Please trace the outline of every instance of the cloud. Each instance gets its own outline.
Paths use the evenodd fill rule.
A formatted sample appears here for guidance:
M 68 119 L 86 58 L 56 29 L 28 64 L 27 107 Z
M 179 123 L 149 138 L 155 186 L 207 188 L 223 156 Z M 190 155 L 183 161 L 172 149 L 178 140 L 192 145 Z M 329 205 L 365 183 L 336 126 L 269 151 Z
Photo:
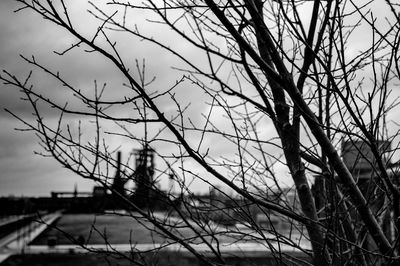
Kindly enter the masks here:
M 120 72 L 106 59 L 97 53 L 85 53 L 86 45 L 72 50 L 61 57 L 52 51 L 61 51 L 76 43 L 76 39 L 63 30 L 33 13 L 25 11 L 15 14 L 11 12 L 19 6 L 15 1 L 0 1 L 0 30 L 2 34 L 0 41 L 0 68 L 4 68 L 24 79 L 33 68 L 32 84 L 35 84 L 35 90 L 44 94 L 62 106 L 69 101 L 69 107 L 78 110 L 87 110 L 83 104 L 73 98 L 71 93 L 61 83 L 47 75 L 41 70 L 25 63 L 18 55 L 23 54 L 29 58 L 33 54 L 37 61 L 60 73 L 64 79 L 84 94 L 93 98 L 95 79 L 99 87 L 107 83 L 104 99 L 122 99 L 136 94 L 122 85 L 126 80 Z M 0 128 L 0 140 L 2 149 L 0 153 L 0 165 L 4 170 L 0 178 L 0 183 L 5 185 L 0 194 L 22 189 L 32 184 L 30 180 L 37 180 L 41 184 L 50 184 L 54 187 L 58 184 L 67 188 L 72 187 L 69 181 L 63 181 L 53 176 L 70 176 L 65 180 L 76 180 L 53 160 L 43 160 L 32 156 L 32 151 L 38 148 L 37 139 L 31 134 L 16 133 L 11 129 L 20 125 L 18 121 L 12 119 L 4 112 L 0 110 L 0 118 L 8 125 Z M 109 32 L 110 37 L 117 39 L 116 46 L 133 76 L 139 78 L 135 59 L 140 63 L 145 59 L 147 82 L 155 76 L 156 80 L 145 89 L 152 92 L 165 92 L 174 86 L 184 73 L 170 67 L 189 68 L 173 55 L 150 42 L 141 40 L 120 32 Z M 139 31 L 161 40 L 181 54 L 187 56 L 188 60 L 208 70 L 207 55 L 176 35 L 172 35 L 168 27 L 157 24 L 152 24 L 147 21 L 154 18 L 149 12 L 141 11 L 132 16 L 128 13 L 130 25 L 138 24 Z M 184 117 L 186 123 L 189 117 L 193 123 L 201 127 L 205 123 L 202 113 L 207 115 L 209 108 L 205 101 L 212 102 L 211 97 L 206 95 L 200 86 L 194 85 L 191 81 L 187 80 L 169 92 L 175 95 L 177 102 L 183 107 L 190 103 Z M 86 10 L 91 7 L 78 0 L 67 2 L 73 25 L 87 37 L 92 37 L 101 23 L 87 14 Z M 29 104 L 19 99 L 22 95 L 17 89 L 9 86 L 1 85 L 0 96 L 0 107 L 9 109 L 33 122 Z M 228 141 L 209 133 L 204 140 L 204 152 L 209 146 L 214 156 L 234 157 L 237 151 L 232 144 L 224 145 Z M 107 136 L 108 145 L 112 149 L 120 146 L 125 154 L 140 146 L 127 137 Z M 154 100 L 166 117 L 173 117 L 178 113 L 178 107 L 168 94 Z M 224 119 L 225 113 L 221 110 L 216 110 L 212 117 L 213 123 L 223 130 L 233 133 L 232 125 Z M 348 56 L 353 56 L 361 45 L 365 45 L 363 38 L 365 28 L 354 32 L 352 46 L 347 49 Z M 85 140 L 89 140 L 94 133 L 87 117 L 68 115 L 66 121 L 75 126 L 80 118 L 85 122 Z M 137 115 L 132 105 L 108 110 L 109 114 L 122 117 Z M 263 139 L 270 139 L 276 134 L 270 122 L 263 121 L 260 125 L 260 134 Z M 44 117 L 53 125 L 61 112 L 41 105 L 40 109 Z M 156 147 L 162 154 L 167 155 L 178 150 L 176 144 L 156 142 Z M 201 138 L 201 133 L 188 133 L 184 137 L 196 147 Z M 143 136 L 143 125 L 129 125 L 129 131 L 139 138 Z M 114 122 L 104 122 L 104 131 L 123 132 Z M 104 38 L 100 36 L 95 43 L 111 52 Z M 221 68 L 221 78 L 234 80 L 229 71 Z M 158 139 L 175 140 L 174 136 L 166 130 Z M 190 162 L 189 166 L 195 172 L 206 174 L 197 164 Z M 282 176 L 287 174 L 286 166 L 278 165 L 277 174 Z M 152 130 L 150 135 L 154 136 L 158 130 L 159 124 L 149 126 Z M 269 153 L 279 152 L 272 144 Z M 225 47 L 226 43 L 215 42 L 218 47 Z M 218 88 L 218 84 L 205 82 L 209 86 Z M 114 6 L 102 6 L 109 12 Z M 193 30 L 189 29 L 186 33 L 194 35 Z M 24 164 L 13 163 L 18 161 Z M 243 86 L 243 90 L 249 89 Z M 306 13 L 301 14 L 306 17 Z
M 6 196 L 12 194 L 16 195 L 35 196 L 40 195 L 45 196 L 49 196 L 50 191 L 64 189 L 72 189 L 75 183 L 78 183 L 82 189 L 90 191 L 94 182 L 84 181 L 79 177 L 67 170 L 61 168 L 55 160 L 51 158 L 44 158 L 40 156 L 34 155 L 34 151 L 41 153 L 42 149 L 38 144 L 38 140 L 34 134 L 27 132 L 14 131 L 13 128 L 19 125 L 12 119 L 2 118 L 0 130 L 0 189 L 0 195 Z
M 20 53 L 29 58 L 33 54 L 37 61 L 60 73 L 69 83 L 87 95 L 94 95 L 94 80 L 97 80 L 99 86 L 107 82 L 106 98 L 111 99 L 122 98 L 133 93 L 122 86 L 126 80 L 108 61 L 96 53 L 85 53 L 82 47 L 70 51 L 61 57 L 53 53 L 54 50 L 61 51 L 77 41 L 52 24 L 29 12 L 11 13 L 17 7 L 12 1 L 1 1 L 0 6 L 1 14 L 0 23 L 3 34 L 0 43 L 0 56 L 1 68 L 5 68 L 23 79 L 33 69 L 32 83 L 35 87 L 35 91 L 42 93 L 61 105 L 68 101 L 71 108 L 82 110 L 83 105 L 72 99 L 71 94 L 58 82 L 33 66 L 25 63 L 18 57 Z M 36 192 L 53 189 L 59 185 L 67 188 L 72 187 L 69 181 L 65 181 L 58 176 L 70 176 L 65 180 L 75 180 L 71 173 L 66 173 L 53 159 L 45 160 L 33 155 L 33 150 L 38 150 L 37 139 L 33 134 L 15 132 L 11 129 L 20 125 L 18 121 L 12 120 L 8 114 L 1 112 L 0 117 L 7 120 L 8 126 L 1 129 L 1 141 L 5 148 L 0 156 L 0 164 L 5 170 L 0 178 L 3 189 L 0 194 L 9 193 L 17 194 L 21 191 L 32 191 L 33 184 L 47 184 L 37 188 Z M 110 35 L 118 39 L 117 46 L 126 60 L 127 65 L 134 76 L 138 77 L 135 59 L 146 59 L 146 74 L 149 80 L 156 76 L 155 82 L 148 86 L 148 90 L 162 92 L 169 90 L 184 75 L 180 71 L 171 69 L 172 66 L 183 68 L 185 64 L 169 53 L 148 42 L 135 40 L 125 34 L 114 33 Z M 171 38 L 171 32 L 164 27 L 159 27 L 143 22 L 150 17 L 143 14 L 133 16 L 132 24 L 138 23 L 141 32 L 165 41 L 166 45 L 172 47 L 197 64 L 208 61 L 206 55 L 183 42 L 180 37 Z M 205 95 L 201 88 L 186 81 L 171 91 L 182 108 L 191 103 L 184 117 L 201 126 L 205 123 L 200 114 L 208 108 L 204 103 Z M 28 103 L 18 99 L 23 95 L 15 88 L 2 85 L 0 93 L 0 107 L 9 109 L 32 122 L 32 110 Z M 92 36 L 99 22 L 82 15 L 87 9 L 75 1 L 69 7 L 73 24 L 87 36 Z M 167 95 L 166 95 L 155 100 L 161 111 L 168 117 L 176 116 L 179 106 Z M 111 149 L 120 146 L 127 153 L 134 148 L 139 148 L 138 144 L 129 139 L 116 136 L 107 136 L 107 143 Z M 229 154 L 228 146 L 211 144 L 218 143 L 217 138 L 210 135 L 204 143 L 211 146 L 214 154 L 225 155 Z M 42 114 L 50 123 L 54 124 L 59 113 L 55 110 L 41 105 Z M 116 110 L 110 110 L 111 114 L 119 116 L 132 116 L 132 105 Z M 169 145 L 157 143 L 156 147 L 162 154 L 169 155 L 178 149 Z M 122 132 L 115 124 L 107 121 L 104 125 L 104 131 Z M 143 127 L 133 124 L 130 129 L 137 137 L 143 136 Z M 195 145 L 199 142 L 199 134 L 186 134 L 187 140 Z M 195 163 L 191 162 L 188 166 L 196 173 L 207 174 Z M 87 122 L 88 118 L 68 115 L 67 120 L 73 125 L 80 118 Z M 84 130 L 86 140 L 93 134 L 90 125 L 86 125 Z M 221 122 L 217 112 L 213 122 L 223 127 L 227 126 Z M 171 133 L 167 131 L 161 137 L 175 140 Z M 97 43 L 105 47 L 104 39 L 98 39 Z M 153 132 L 158 131 L 156 125 Z

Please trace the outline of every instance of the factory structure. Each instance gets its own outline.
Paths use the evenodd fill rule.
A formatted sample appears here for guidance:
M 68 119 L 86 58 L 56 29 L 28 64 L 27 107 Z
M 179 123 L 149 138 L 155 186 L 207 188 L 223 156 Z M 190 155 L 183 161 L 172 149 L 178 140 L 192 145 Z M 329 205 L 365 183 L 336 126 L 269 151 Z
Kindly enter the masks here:
M 121 198 L 126 198 L 136 206 L 140 208 L 151 208 L 155 207 L 154 202 L 156 201 L 157 195 L 161 192 L 156 192 L 156 183 L 154 179 L 155 166 L 154 159 L 154 150 L 147 145 L 142 149 L 134 151 L 135 171 L 129 176 L 127 176 L 122 168 L 121 157 L 121 152 L 117 152 L 117 162 L 116 173 L 111 188 L 111 192 L 114 203 L 121 202 L 122 207 L 124 204 L 126 209 L 130 207 L 123 203 Z M 127 189 L 126 185 L 129 181 L 133 181 L 135 185 L 135 189 Z
M 208 193 L 201 195 L 180 196 L 173 199 L 157 187 L 154 177 L 155 171 L 155 151 L 148 146 L 133 152 L 134 162 L 134 169 L 128 173 L 122 162 L 122 152 L 117 152 L 114 165 L 115 171 L 108 187 L 97 186 L 90 192 L 82 192 L 76 187 L 71 191 L 52 191 L 50 197 L 32 198 L 0 198 L 1 210 L 4 214 L 14 214 L 11 212 L 30 213 L 40 210 L 54 211 L 59 210 L 65 210 L 65 212 L 82 213 L 104 212 L 106 210 L 117 210 L 123 209 L 132 210 L 136 208 L 166 211 L 181 206 L 198 206 L 197 214 L 208 219 L 227 224 L 237 221 L 235 214 L 235 209 L 241 201 L 246 204 L 244 199 L 232 197 L 228 197 L 214 188 Z M 389 208 L 384 215 L 379 213 L 384 205 L 384 188 L 380 177 L 380 173 L 376 158 L 368 145 L 359 141 L 343 141 L 341 149 L 342 158 L 348 168 L 352 173 L 361 191 L 368 200 L 373 203 L 372 210 L 376 214 L 388 220 L 382 223 L 385 227 L 385 231 L 389 236 L 393 227 L 390 223 L 390 212 Z M 258 206 L 249 207 L 255 221 L 264 227 L 286 228 L 285 219 L 278 215 L 262 212 Z M 283 201 L 294 209 L 300 211 L 295 189 L 287 188 L 272 196 L 278 204 Z M 390 150 L 391 142 L 381 140 L 378 144 L 378 152 L 386 169 L 398 167 L 392 163 L 387 155 Z M 397 184 L 397 176 L 393 174 L 389 177 Z M 353 219 L 359 219 L 358 215 L 354 210 Z M 183 214 L 186 208 L 181 208 Z M 394 173 L 396 171 L 386 171 Z
M 13 198 L 15 197 L 0 198 L 0 202 L 4 203 L 0 211 L 0 215 L 5 214 L 31 213 L 40 210 L 46 210 L 50 211 L 63 210 L 66 212 L 83 213 L 102 212 L 106 210 L 131 209 L 135 206 L 144 209 L 149 208 L 158 209 L 163 207 L 163 198 L 167 194 L 157 188 L 154 178 L 155 167 L 154 156 L 154 150 L 147 146 L 133 152 L 135 168 L 131 174 L 127 175 L 122 167 L 122 154 L 119 150 L 117 153 L 115 174 L 111 179 L 110 186 L 95 186 L 92 191 L 79 191 L 76 185 L 72 191 L 52 191 L 50 197 L 28 198 Z M 127 188 L 127 184 L 130 180 L 134 185 L 134 189 Z

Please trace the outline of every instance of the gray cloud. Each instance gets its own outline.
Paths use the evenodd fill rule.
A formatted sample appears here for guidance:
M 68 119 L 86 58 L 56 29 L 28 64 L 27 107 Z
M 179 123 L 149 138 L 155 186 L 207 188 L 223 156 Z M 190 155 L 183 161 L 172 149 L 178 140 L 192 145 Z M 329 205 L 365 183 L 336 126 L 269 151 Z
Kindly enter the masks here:
M 49 195 L 50 191 L 64 189 L 72 189 L 75 183 L 79 184 L 82 190 L 91 191 L 93 183 L 88 181 L 84 181 L 80 178 L 65 169 L 63 169 L 51 158 L 44 158 L 40 156 L 34 156 L 34 151 L 40 152 L 42 150 L 37 143 L 37 138 L 32 133 L 15 131 L 12 128 L 21 126 L 13 119 L 1 118 L 0 137 L 0 196 L 15 195 L 35 196 L 40 195 Z
M 97 80 L 99 84 L 107 82 L 108 86 L 107 97 L 113 98 L 126 96 L 127 90 L 122 88 L 123 77 L 103 59 L 95 53 L 84 54 L 81 49 L 72 50 L 62 57 L 51 52 L 54 50 L 61 51 L 74 43 L 74 39 L 66 36 L 64 32 L 28 12 L 12 15 L 9 11 L 16 7 L 9 3 L 1 2 L 0 7 L 5 16 L 1 16 L 0 23 L 1 27 L 5 29 L 0 43 L 1 67 L 5 67 L 20 77 L 26 76 L 33 67 L 26 64 L 17 56 L 21 53 L 28 57 L 34 55 L 37 60 L 57 71 L 69 82 L 85 93 L 93 93 L 93 81 Z M 11 133 L 11 127 L 2 133 L 2 140 L 8 148 L 0 164 L 7 169 L 0 180 L 4 185 L 5 191 L 17 191 L 12 193 L 17 194 L 19 190 L 24 190 L 33 182 L 37 181 L 43 191 L 53 189 L 58 186 L 69 188 L 71 184 L 65 185 L 66 180 L 75 180 L 74 178 L 62 179 L 58 177 L 65 175 L 54 160 L 42 160 L 32 156 L 32 150 L 37 149 L 37 139 L 32 135 Z M 113 37 L 118 37 L 117 46 L 121 51 L 131 71 L 136 72 L 135 59 L 141 60 L 146 58 L 146 73 L 150 80 L 155 75 L 157 80 L 149 86 L 149 90 L 163 92 L 175 85 L 176 80 L 184 74 L 176 70 L 172 70 L 171 66 L 186 68 L 184 64 L 169 53 L 159 49 L 153 44 L 132 39 L 124 35 L 112 32 Z M 191 104 L 185 115 L 186 120 L 189 116 L 191 121 L 198 125 L 205 124 L 201 115 L 209 109 L 204 103 L 205 95 L 201 89 L 187 81 L 171 92 L 176 94 L 176 99 L 182 107 Z M 133 23 L 138 23 L 140 30 L 150 36 L 156 36 L 198 65 L 206 61 L 206 57 L 203 53 L 199 53 L 180 38 L 171 38 L 169 31 L 162 27 L 156 27 L 143 23 L 146 15 L 133 17 Z M 56 82 L 45 75 L 40 71 L 35 71 L 32 81 L 35 85 L 36 90 L 62 105 L 68 100 L 73 108 L 82 107 L 77 102 L 72 100 L 70 94 Z M 26 103 L 19 100 L 20 95 L 17 89 L 3 86 L 0 93 L 0 106 L 9 108 L 30 120 L 31 108 Z M 226 145 L 221 145 L 220 137 L 216 137 L 211 134 L 204 140 L 205 146 L 210 146 L 212 155 L 228 157 L 232 156 L 232 146 Z M 178 108 L 168 95 L 156 100 L 161 110 L 168 116 L 173 116 L 177 114 Z M 121 145 L 126 155 L 133 148 L 138 147 L 127 139 L 114 136 L 108 138 L 108 146 L 117 147 Z M 75 15 L 72 22 L 87 35 L 95 29 L 93 21 L 85 21 Z M 176 146 L 156 142 L 156 147 L 161 153 L 166 155 L 178 151 Z M 231 130 L 229 123 L 220 123 L 221 117 L 227 114 L 216 112 L 212 119 L 214 123 Z M 54 121 L 58 114 L 54 110 L 43 108 L 43 115 Z M 199 134 L 186 133 L 186 139 L 195 145 L 199 142 Z M 207 175 L 196 163 L 189 163 L 190 171 Z M 80 5 L 71 5 L 71 12 L 76 14 L 86 9 Z M 139 136 L 143 135 L 142 128 L 135 126 L 131 131 Z M 121 112 L 129 112 L 129 108 L 116 110 L 112 113 L 125 117 Z M 107 123 L 106 128 L 111 131 L 119 131 L 112 123 Z M 169 139 L 174 139 L 171 133 L 166 132 L 161 136 Z M 72 123 L 80 117 L 68 117 Z M 23 165 L 14 164 L 10 161 L 21 161 Z M 90 138 L 91 133 L 88 129 L 86 138 Z M 17 121 L 9 120 L 13 126 Z M 208 102 L 212 101 L 209 97 Z
M 54 50 L 61 51 L 76 41 L 63 31 L 30 12 L 12 13 L 17 7 L 14 1 L 0 1 L 0 69 L 4 68 L 20 77 L 24 77 L 35 67 L 25 64 L 18 54 L 23 54 L 28 57 L 34 55 L 37 60 L 57 71 L 69 82 L 88 95 L 93 95 L 94 80 L 97 80 L 100 86 L 106 81 L 107 85 L 106 97 L 110 99 L 122 98 L 132 93 L 122 87 L 125 78 L 96 53 L 86 54 L 80 48 L 69 52 L 61 57 L 53 53 Z M 0 194 L 47 194 L 51 189 L 72 188 L 74 182 L 84 183 L 77 177 L 63 169 L 53 160 L 32 156 L 34 150 L 38 149 L 37 140 L 33 134 L 12 131 L 14 127 L 20 127 L 20 123 L 1 110 L 0 119 L 5 126 L 0 127 L 0 167 L 2 171 L 0 178 Z M 123 34 L 112 33 L 118 40 L 117 46 L 120 50 L 132 72 L 136 72 L 135 59 L 146 59 L 146 72 L 149 79 L 156 75 L 156 81 L 148 88 L 152 91 L 166 91 L 184 74 L 171 68 L 171 66 L 183 67 L 183 63 L 167 52 L 158 50 L 152 43 L 135 40 Z M 179 38 L 171 38 L 165 28 L 142 23 L 148 14 L 144 12 L 139 15 L 132 16 L 131 24 L 138 23 L 141 31 L 163 40 L 196 63 L 205 62 L 206 56 L 197 52 Z M 186 114 L 195 123 L 204 124 L 200 114 L 208 111 L 203 101 L 205 97 L 201 89 L 188 82 L 176 88 L 177 101 L 183 106 L 192 103 Z M 72 99 L 70 93 L 58 83 L 44 75 L 42 71 L 36 69 L 32 81 L 37 91 L 42 92 L 62 106 L 68 100 L 72 108 L 81 109 L 83 105 Z M 20 100 L 21 95 L 18 90 L 9 86 L 0 85 L 0 109 L 7 108 L 29 120 L 33 111 L 28 104 Z M 87 7 L 77 1 L 70 5 L 70 10 L 74 15 L 73 24 L 87 36 L 92 36 L 98 24 L 94 20 L 82 15 Z M 107 138 L 111 147 L 121 146 L 126 154 L 137 146 L 125 138 L 113 136 Z M 217 145 L 218 139 L 210 136 L 205 142 L 218 155 L 228 155 L 233 152 L 228 145 Z M 172 100 L 167 96 L 156 100 L 164 113 L 172 117 L 178 109 Z M 42 107 L 43 114 L 53 122 L 60 112 Z M 111 111 L 112 114 L 120 116 L 130 115 L 132 111 L 129 107 Z M 267 139 L 275 134 L 270 124 L 266 124 L 263 134 Z M 365 32 L 361 31 L 354 36 L 356 46 L 365 44 L 362 37 Z M 159 144 L 160 153 L 166 154 L 171 152 L 171 145 Z M 135 125 L 131 131 L 140 137 L 143 129 Z M 107 130 L 120 131 L 113 123 L 106 123 Z M 85 118 L 69 116 L 68 120 L 72 123 Z M 214 122 L 217 123 L 223 114 L 215 113 Z M 191 164 L 195 172 L 200 171 L 195 164 Z M 354 53 L 358 49 L 353 47 L 347 52 Z M 171 133 L 165 133 L 165 137 L 172 138 Z M 98 39 L 99 44 L 104 45 L 104 40 Z M 222 127 L 230 127 L 221 122 Z M 88 129 L 87 133 L 88 139 L 91 133 Z M 194 144 L 199 140 L 191 139 Z

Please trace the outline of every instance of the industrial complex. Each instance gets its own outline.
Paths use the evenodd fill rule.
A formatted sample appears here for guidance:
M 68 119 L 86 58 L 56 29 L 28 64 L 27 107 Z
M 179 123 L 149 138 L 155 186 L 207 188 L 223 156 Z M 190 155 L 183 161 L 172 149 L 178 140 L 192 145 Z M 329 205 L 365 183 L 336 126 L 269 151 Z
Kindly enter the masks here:
M 176 260 L 180 260 L 182 265 L 191 265 L 197 260 L 178 243 L 171 243 L 157 228 L 134 211 L 138 208 L 152 214 L 153 219 L 163 222 L 165 226 L 170 226 L 170 231 L 190 239 L 192 230 L 176 225 L 187 219 L 203 220 L 209 224 L 215 224 L 216 233 L 229 228 L 230 232 L 217 237 L 221 243 L 236 243 L 220 247 L 222 252 L 229 254 L 238 254 L 239 250 L 243 253 L 241 257 L 249 256 L 256 265 L 258 260 L 272 255 L 265 252 L 265 246 L 253 241 L 247 241 L 244 237 L 240 242 L 233 237 L 234 233 L 248 230 L 252 226 L 243 222 L 241 217 L 234 213 L 239 201 L 246 205 L 246 201 L 240 198 L 232 198 L 212 190 L 205 195 L 188 195 L 171 196 L 157 188 L 154 183 L 154 150 L 146 146 L 142 149 L 135 151 L 135 172 L 128 178 L 121 166 L 121 152 L 117 153 L 115 174 L 111 187 L 95 186 L 93 191 L 83 192 L 76 187 L 70 191 L 52 191 L 49 197 L 28 198 L 6 197 L 0 198 L 0 261 L 0 265 L 29 265 L 27 264 L 11 264 L 23 258 L 29 259 L 33 265 L 53 265 L 51 264 L 33 264 L 39 255 L 49 258 L 58 254 L 64 254 L 72 261 L 86 252 L 112 249 L 123 254 L 135 251 L 155 250 L 168 243 L 162 250 L 171 256 L 177 252 L 181 254 Z M 375 201 L 374 211 L 379 212 L 384 203 L 380 194 L 379 182 L 373 177 L 379 174 L 374 166 L 375 158 L 367 146 L 360 142 L 342 142 L 342 157 L 350 171 L 358 178 L 357 183 L 366 197 Z M 291 253 L 307 262 L 307 257 L 296 253 L 296 246 L 302 249 L 311 249 L 304 229 L 300 226 L 294 229 L 292 224 L 271 212 L 267 213 L 254 206 L 248 205 L 248 210 L 254 221 L 261 228 L 283 232 L 290 231 L 297 245 L 280 244 L 279 248 L 287 253 Z M 299 209 L 294 189 L 282 189 L 275 200 L 278 204 L 283 194 L 288 205 Z M 386 235 L 393 234 L 393 226 L 389 209 L 381 222 Z M 390 142 L 381 142 L 379 146 L 383 155 L 390 149 Z M 134 190 L 127 191 L 126 184 L 130 179 L 135 182 Z M 188 208 L 188 200 L 195 203 L 198 210 L 191 212 Z M 84 265 L 101 265 L 98 256 L 92 254 L 94 263 Z M 205 243 L 196 245 L 199 250 L 209 248 Z M 397 167 L 387 158 L 383 158 L 389 167 Z M 350 214 L 353 219 L 359 219 L 355 212 Z M 366 245 L 372 245 L 372 241 L 365 241 Z M 325 177 L 317 175 L 314 180 Z

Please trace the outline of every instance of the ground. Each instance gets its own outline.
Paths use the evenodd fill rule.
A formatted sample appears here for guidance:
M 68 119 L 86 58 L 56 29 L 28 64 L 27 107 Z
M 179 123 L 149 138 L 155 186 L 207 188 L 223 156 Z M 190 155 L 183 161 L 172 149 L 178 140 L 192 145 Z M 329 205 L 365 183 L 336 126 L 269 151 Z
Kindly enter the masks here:
M 40 235 L 31 243 L 31 247 L 42 247 L 41 251 L 31 254 L 23 254 L 11 256 L 0 265 L 5 266 L 51 266 L 65 266 L 73 265 L 78 266 L 133 265 L 128 258 L 135 255 L 135 261 L 139 258 L 138 253 L 122 252 L 117 257 L 108 252 L 94 253 L 81 253 L 76 249 L 68 248 L 61 252 L 53 253 L 57 250 L 48 246 L 49 244 L 58 245 L 70 245 L 74 242 L 83 244 L 104 246 L 105 242 L 117 246 L 123 244 L 127 246 L 138 244 L 166 243 L 166 238 L 156 230 L 152 224 L 141 219 L 136 219 L 125 214 L 63 214 L 59 220 Z M 287 265 L 303 265 L 297 259 L 310 262 L 310 258 L 303 253 L 288 252 L 282 259 L 278 254 L 269 252 L 264 249 L 258 252 L 251 249 L 244 253 L 229 253 L 226 263 L 230 265 L 277 265 L 284 260 Z M 145 257 L 143 262 L 147 261 L 151 265 L 172 265 L 191 266 L 202 265 L 193 255 L 187 252 L 177 252 L 172 250 L 155 253 L 151 252 L 144 253 Z M 195 233 L 183 223 L 182 219 L 172 218 L 165 218 L 165 214 L 160 213 L 157 217 L 164 220 L 166 224 L 170 225 L 169 231 L 176 235 L 185 236 L 189 242 L 201 242 L 201 240 L 194 240 Z M 232 236 L 220 235 L 218 239 L 225 247 L 229 248 L 234 240 Z M 216 224 L 209 223 L 210 228 L 214 228 Z M 205 236 L 209 242 L 211 237 Z M 198 225 L 192 228 L 198 230 Z M 223 234 L 225 229 L 219 229 Z M 246 243 L 242 237 L 242 242 Z M 121 255 L 126 257 L 121 259 Z
M 151 223 L 140 219 L 138 220 L 132 217 L 126 216 L 117 216 L 113 214 L 64 214 L 56 224 L 48 229 L 30 244 L 33 245 L 47 245 L 50 238 L 54 239 L 58 245 L 69 244 L 74 240 L 81 243 L 92 244 L 105 244 L 105 238 L 109 244 L 137 244 L 164 243 L 166 239 Z M 183 225 L 181 219 L 179 225 L 170 220 L 168 222 L 172 225 L 175 225 L 168 229 L 175 234 L 187 237 L 194 237 L 193 231 Z M 218 238 L 223 242 L 232 242 L 231 238 L 224 236 Z

